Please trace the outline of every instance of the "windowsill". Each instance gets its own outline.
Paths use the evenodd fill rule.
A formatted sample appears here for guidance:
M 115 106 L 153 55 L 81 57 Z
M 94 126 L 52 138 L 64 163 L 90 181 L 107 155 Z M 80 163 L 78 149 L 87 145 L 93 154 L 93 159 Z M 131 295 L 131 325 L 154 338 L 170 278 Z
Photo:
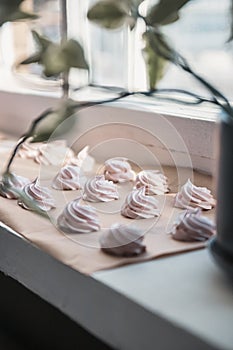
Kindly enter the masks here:
M 176 138 L 173 131 L 175 131 L 184 144 L 183 148 L 178 145 L 178 142 L 173 142 L 169 145 L 165 144 L 171 154 L 177 158 L 178 155 L 177 165 L 186 166 L 184 158 L 184 153 L 189 154 L 194 168 L 205 172 L 212 173 L 215 165 L 214 141 L 216 118 L 219 109 L 204 105 L 196 107 L 169 103 L 158 101 L 151 101 L 153 99 L 134 96 L 114 103 L 105 104 L 104 106 L 96 106 L 79 112 L 77 137 L 85 135 L 93 128 L 99 128 L 107 124 L 116 124 L 120 127 L 130 124 L 153 133 L 158 137 L 165 132 L 165 126 L 159 125 L 166 122 L 168 128 L 173 129 L 168 137 L 170 140 Z M 61 94 L 57 88 L 50 91 L 42 91 L 38 89 L 32 89 L 32 84 L 27 82 L 23 83 L 16 78 L 9 72 L 3 71 L 0 86 L 0 101 L 1 105 L 0 120 L 0 130 L 8 134 L 11 134 L 17 137 L 24 133 L 31 121 L 40 114 L 43 110 L 56 104 Z M 170 165 L 168 160 L 164 154 L 164 147 L 156 151 L 164 158 L 165 165 Z M 83 143 L 93 142 L 93 134 L 91 141 L 88 135 L 81 139 Z M 153 144 L 145 142 L 144 146 L 154 148 Z M 19 121 L 16 123 L 9 123 L 9 119 Z M 105 141 L 104 135 L 99 141 Z M 129 137 L 132 138 L 131 132 L 129 132 Z M 123 136 L 128 137 L 127 132 Z M 121 133 L 119 129 L 119 138 Z
M 202 105 L 192 106 L 183 105 L 178 103 L 167 102 L 157 99 L 153 99 L 148 97 L 134 96 L 111 104 L 115 106 L 121 105 L 125 108 L 130 109 L 142 110 L 143 111 L 148 110 L 165 114 L 188 118 L 198 119 L 212 122 L 217 120 L 215 119 L 219 109 L 207 103 Z M 44 83 L 43 79 L 33 77 L 29 75 L 15 74 L 8 70 L 0 69 L 1 80 L 0 83 L 0 92 L 7 92 L 17 94 L 25 94 L 29 95 L 54 98 L 59 99 L 61 95 L 61 91 L 59 88 L 58 83 Z M 86 95 L 83 95 L 84 99 L 93 98 L 93 92 L 87 92 Z M 75 98 L 75 94 L 73 94 L 73 98 Z
M 115 347 L 125 349 L 140 349 L 147 344 L 147 350 L 157 344 L 165 349 L 170 349 L 174 344 L 181 349 L 191 348 L 196 349 L 230 349 L 232 342 L 230 330 L 231 289 L 205 251 L 195 252 L 165 258 L 131 266 L 95 273 L 91 277 L 87 277 L 61 263 L 37 248 L 19 235 L 3 225 L 0 229 L 0 266 L 2 271 L 16 279 L 104 341 Z M 193 167 L 210 173 L 215 163 L 213 148 L 216 110 L 211 110 L 204 106 L 197 109 L 171 105 L 147 103 L 143 105 L 134 98 L 109 105 L 96 107 L 80 112 L 79 122 L 74 132 L 81 143 L 94 145 L 93 135 L 98 136 L 98 142 L 106 142 L 110 138 L 124 137 L 137 141 L 141 131 L 146 132 L 145 136 L 140 139 L 144 146 L 167 164 L 166 150 L 156 144 L 156 137 L 162 138 L 170 153 L 176 160 L 178 166 L 183 164 L 190 155 Z M 47 93 L 32 90 L 28 87 L 21 88 L 14 80 L 3 83 L 3 78 L 0 87 L 0 130 L 19 135 L 25 130 L 31 120 L 47 107 L 55 104 L 60 96 L 58 92 Z M 107 125 L 114 126 L 112 134 L 108 135 Z M 146 137 L 152 133 L 155 135 L 153 142 Z M 174 131 L 180 137 L 180 141 L 174 139 Z M 8 120 L 17 120 L 17 123 L 8 123 Z M 184 300 L 191 302 L 184 307 Z M 185 153 L 182 147 L 187 147 Z
M 156 260 L 96 273 L 91 276 L 85 276 L 58 261 L 1 224 L 0 229 L 0 267 L 1 271 L 17 280 L 29 289 L 56 307 L 80 325 L 114 348 L 125 349 L 154 349 L 155 345 L 167 350 L 173 347 L 183 350 L 187 348 L 205 350 L 230 350 L 232 346 L 232 287 L 212 261 L 205 250 L 191 252 L 174 256 L 161 258 Z

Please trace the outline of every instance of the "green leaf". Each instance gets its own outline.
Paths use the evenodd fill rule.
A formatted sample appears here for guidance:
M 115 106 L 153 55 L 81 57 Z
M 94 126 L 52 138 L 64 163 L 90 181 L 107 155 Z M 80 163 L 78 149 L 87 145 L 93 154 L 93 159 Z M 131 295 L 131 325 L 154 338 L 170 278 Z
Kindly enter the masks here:
M 9 18 L 9 21 L 13 21 L 26 20 L 28 19 L 33 20 L 38 18 L 38 16 L 34 14 L 24 12 L 19 10 L 20 11 L 17 11 L 13 13 L 12 14 Z
M 168 43 L 162 33 L 152 29 L 149 29 L 143 34 L 143 38 L 148 46 L 157 54 L 164 58 L 165 59 L 174 63 L 178 62 L 177 61 L 177 55 L 176 53 Z
M 29 57 L 25 59 L 21 62 L 18 64 L 24 64 L 24 65 L 28 64 L 37 63 L 41 63 L 43 56 L 50 45 L 53 45 L 53 42 L 47 39 L 46 37 L 42 36 L 35 31 L 32 31 L 33 38 L 37 45 L 37 52 Z
M 66 58 L 63 52 L 61 47 L 57 44 L 53 44 L 55 43 L 49 45 L 45 52 L 42 54 L 41 59 L 41 64 L 43 65 L 44 69 L 44 73 L 46 77 L 56 76 L 63 72 L 67 71 L 68 67 L 67 66 Z
M 25 65 L 35 63 L 39 63 L 41 59 L 41 54 L 39 53 L 35 53 L 37 54 L 32 55 L 21 62 L 18 64 L 23 65 Z
M 72 39 L 64 41 L 60 45 L 53 42 L 33 31 L 33 37 L 37 44 L 38 48 L 37 52 L 29 57 L 23 60 L 20 64 L 26 64 L 37 63 L 41 64 L 44 68 L 44 72 L 45 76 L 49 77 L 56 76 L 64 72 L 68 72 L 72 67 L 82 69 L 88 69 L 88 65 L 85 59 L 84 52 L 82 46 L 76 41 Z
M 53 44 L 52 43 L 52 41 L 51 41 L 47 38 L 46 37 L 41 35 L 34 30 L 32 32 L 33 38 L 35 41 L 39 49 L 40 50 L 42 51 L 47 49 L 49 45 Z
M 145 47 L 143 50 L 143 55 L 146 65 L 149 84 L 150 90 L 154 90 L 156 86 L 159 81 L 160 81 L 164 74 L 166 64 L 166 60 L 158 54 L 156 50 L 151 46 L 151 44 L 156 45 L 158 48 L 160 44 L 155 36 L 152 41 L 147 35 L 144 35 L 145 43 Z
M 9 172 L 5 172 L 2 176 L 2 181 L 5 187 L 17 194 L 18 196 L 19 201 L 21 200 L 29 207 L 35 212 L 39 215 L 43 216 L 44 217 L 49 218 L 47 214 L 39 208 L 36 201 L 32 199 L 31 199 L 25 194 L 23 190 L 20 190 L 14 187 L 13 189 L 11 183 L 14 182 L 15 175 L 13 173 Z
M 162 25 L 168 25 L 173 23 L 177 21 L 177 19 L 178 21 L 180 17 L 178 12 L 175 12 L 173 13 L 164 20 L 161 24 Z
M 71 130 L 75 122 L 75 118 L 69 118 L 74 114 L 76 106 L 72 100 L 66 100 L 60 104 L 60 106 L 39 123 L 33 135 L 33 142 L 39 142 L 48 141 L 54 132 L 56 132 L 56 136 L 62 135 Z
M 127 3 L 122 4 L 124 3 L 122 1 L 106 0 L 101 0 L 94 5 L 94 6 L 89 9 L 87 16 L 89 20 L 97 24 L 102 27 L 109 29 L 115 29 L 121 27 L 125 22 L 125 20 L 129 15 L 128 11 L 127 13 Z
M 159 25 L 163 25 L 171 23 L 178 19 L 179 17 L 178 13 L 180 9 L 190 1 L 191 0 L 160 0 L 160 2 L 152 7 L 146 17 L 146 20 L 148 24 L 154 26 Z
M 63 52 L 65 56 L 67 67 L 72 67 L 82 69 L 88 69 L 88 65 L 85 59 L 83 47 L 76 41 L 77 40 L 71 39 L 66 42 L 65 43 L 62 49 Z
M 50 44 L 41 57 L 41 62 L 44 67 L 44 73 L 47 77 L 56 76 L 64 72 L 68 72 L 72 67 L 82 69 L 88 69 L 88 65 L 85 59 L 83 49 L 80 44 L 76 41 L 72 39 L 64 42 L 60 45 L 54 43 Z
M 230 35 L 227 41 L 227 42 L 231 42 L 233 39 L 233 0 L 231 2 L 231 5 L 230 12 L 231 20 Z

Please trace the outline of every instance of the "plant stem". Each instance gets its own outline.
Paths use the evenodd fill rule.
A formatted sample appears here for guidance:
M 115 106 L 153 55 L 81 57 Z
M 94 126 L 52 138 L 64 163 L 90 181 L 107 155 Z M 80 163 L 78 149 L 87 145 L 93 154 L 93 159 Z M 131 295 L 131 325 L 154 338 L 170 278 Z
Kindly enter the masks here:
M 144 21 L 148 31 L 150 31 L 154 33 L 160 45 L 151 47 L 158 55 L 178 66 L 185 71 L 191 75 L 195 79 L 211 93 L 213 97 L 213 99 L 209 101 L 218 105 L 230 116 L 233 117 L 233 110 L 227 98 L 216 88 L 192 69 L 184 57 L 175 50 L 167 45 L 163 40 L 163 36 L 158 26 L 155 28 L 149 24 L 144 16 L 140 16 Z
M 29 128 L 29 129 L 18 141 L 14 149 L 13 150 L 6 167 L 5 174 L 9 174 L 10 172 L 10 167 L 20 147 L 28 138 L 32 136 L 35 129 L 39 122 L 47 117 L 53 110 L 54 109 L 50 108 L 46 110 L 34 120 Z
M 60 27 L 61 43 L 67 40 L 68 34 L 67 12 L 67 0 L 60 0 L 60 8 L 61 14 L 60 23 Z M 65 72 L 63 72 L 62 77 L 62 83 L 63 99 L 67 99 L 69 96 L 69 70 Z

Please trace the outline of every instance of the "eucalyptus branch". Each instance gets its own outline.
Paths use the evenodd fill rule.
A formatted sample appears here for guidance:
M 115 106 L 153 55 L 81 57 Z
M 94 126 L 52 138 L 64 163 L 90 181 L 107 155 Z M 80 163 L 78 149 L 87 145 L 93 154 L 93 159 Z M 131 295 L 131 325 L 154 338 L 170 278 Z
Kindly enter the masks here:
M 183 70 L 190 74 L 194 78 L 212 94 L 213 98 L 209 101 L 218 105 L 229 115 L 233 118 L 233 110 L 229 101 L 221 92 L 205 79 L 193 70 L 190 66 L 185 58 L 174 49 L 170 47 L 164 42 L 162 34 L 158 26 L 156 28 L 151 26 L 147 21 L 145 17 L 140 16 L 144 21 L 148 32 L 151 32 L 155 34 L 157 40 L 159 45 L 155 45 L 151 46 L 155 53 L 172 63 L 178 66 Z
M 6 167 L 4 174 L 9 174 L 10 172 L 10 168 L 15 157 L 18 151 L 21 146 L 29 137 L 33 136 L 33 134 L 35 130 L 39 123 L 47 117 L 47 116 L 56 111 L 52 108 L 50 108 L 46 110 L 33 121 L 28 130 L 18 141 L 12 152 Z M 93 101 L 83 102 L 75 104 L 72 105 L 72 108 L 77 111 L 82 109 L 91 107 L 97 105 L 113 102 L 126 97 L 130 95 L 132 93 L 128 92 L 125 92 L 116 97 L 99 101 Z
M 73 112 L 99 105 L 115 102 L 124 98 L 137 95 L 148 96 L 169 101 L 185 104 L 183 105 L 197 105 L 205 102 L 212 103 L 219 106 L 223 108 L 223 105 L 214 97 L 211 99 L 204 97 L 202 97 L 194 93 L 185 90 L 179 89 L 155 89 L 148 91 L 138 91 L 130 92 L 126 90 L 122 91 L 116 96 L 111 98 L 98 101 L 92 101 L 73 103 L 72 108 Z M 5 174 L 10 174 L 10 167 L 18 151 L 21 146 L 28 138 L 32 136 L 38 124 L 43 120 L 50 114 L 57 111 L 51 108 L 49 108 L 33 121 L 29 129 L 19 140 L 14 148 L 7 165 L 5 172 Z M 185 101 L 176 97 L 160 96 L 165 93 L 172 93 L 181 94 L 195 99 L 195 101 Z M 107 87 L 102 85 L 96 85 L 90 84 L 78 89 L 83 89 L 91 86 L 97 88 L 102 88 L 107 89 Z M 118 87 L 112 87 L 113 92 Z
M 141 92 L 143 95 L 151 97 L 156 97 L 160 99 L 183 104 L 188 105 L 198 105 L 206 102 L 214 104 L 219 106 L 219 105 L 218 101 L 214 99 L 210 99 L 206 97 L 202 97 L 194 93 L 181 89 L 174 89 L 165 88 L 161 89 L 157 89 L 151 90 L 147 92 Z M 166 94 L 170 93 L 180 94 L 186 96 L 186 97 L 194 99 L 193 101 L 189 100 L 185 101 L 177 97 L 171 97 Z M 162 94 L 165 94 L 165 96 L 162 96 Z M 158 95 L 160 96 L 155 96 Z
M 99 103 L 113 102 L 122 98 L 130 96 L 140 95 L 152 98 L 165 100 L 179 103 L 187 105 L 197 105 L 205 102 L 210 103 L 217 105 L 221 107 L 219 101 L 214 98 L 212 99 L 205 97 L 199 95 L 183 89 L 170 88 L 156 89 L 151 90 L 147 91 L 136 91 L 130 92 L 122 88 L 112 86 L 100 85 L 91 83 L 89 84 L 75 89 L 72 91 L 80 91 L 88 87 L 92 87 L 101 90 L 114 92 L 119 91 L 122 95 L 112 99 L 114 100 L 106 100 Z M 185 101 L 176 97 L 168 97 L 168 95 L 162 96 L 160 95 L 164 94 L 168 94 L 172 93 L 179 94 L 195 99 L 195 101 Z M 95 102 L 90 102 L 93 103 Z
M 73 105 L 77 110 L 79 110 L 95 106 L 110 103 L 115 102 L 119 100 L 135 94 L 137 93 L 133 92 L 125 91 L 127 92 L 124 92 L 115 97 L 108 99 L 97 101 L 90 101 L 78 103 Z

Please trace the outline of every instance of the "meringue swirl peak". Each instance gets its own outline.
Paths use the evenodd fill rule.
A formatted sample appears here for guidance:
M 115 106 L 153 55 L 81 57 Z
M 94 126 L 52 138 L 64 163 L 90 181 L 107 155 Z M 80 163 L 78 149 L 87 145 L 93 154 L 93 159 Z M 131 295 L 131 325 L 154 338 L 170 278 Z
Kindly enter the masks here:
M 95 208 L 91 206 L 87 205 L 81 205 L 81 197 L 68 203 L 60 215 L 57 220 L 57 225 L 60 230 L 66 233 L 87 233 L 100 230 L 100 223 Z
M 121 183 L 135 180 L 135 173 L 132 169 L 130 164 L 129 163 L 126 158 L 112 158 L 104 162 L 104 172 L 105 178 L 106 180 L 110 180 L 117 183 L 117 182 Z
M 63 165 L 66 160 L 71 158 L 74 154 L 72 150 L 68 147 L 65 140 L 57 140 L 47 143 L 41 143 L 38 148 L 38 153 L 35 157 L 34 159 L 36 163 L 38 163 L 42 165 Z
M 161 195 L 166 193 L 169 192 L 168 185 L 167 177 L 158 170 L 143 170 L 137 174 L 136 179 L 136 183 L 135 188 L 138 189 L 144 186 L 145 186 L 147 195 Z
M 188 179 L 188 181 L 182 186 L 180 190 L 177 194 L 175 198 L 175 202 L 174 206 L 180 208 L 187 209 L 194 208 L 198 207 L 205 210 L 209 210 L 213 208 L 216 204 L 216 202 L 212 195 L 210 190 L 205 187 L 198 187 L 193 184 L 192 183 L 190 179 Z
M 116 223 L 111 226 L 109 230 L 104 233 L 99 239 L 101 250 L 108 254 L 117 256 L 128 257 L 138 256 L 146 251 L 146 247 L 143 243 L 144 236 L 141 231 L 136 228 L 129 225 L 120 224 Z
M 20 147 L 19 151 L 17 152 L 17 156 L 21 157 L 19 158 L 30 159 L 34 159 L 37 155 L 38 157 L 39 152 L 39 148 L 42 143 L 32 143 L 29 141 L 25 141 Z
M 203 215 L 200 208 L 193 209 L 189 209 L 179 215 L 173 226 L 171 230 L 172 238 L 176 240 L 183 241 L 205 241 L 209 239 L 213 235 L 216 233 L 216 225 L 209 219 Z
M 27 200 L 28 197 L 29 202 L 23 198 L 18 199 L 18 204 L 23 208 L 29 210 L 33 210 L 30 206 L 30 200 L 34 202 L 42 211 L 46 212 L 50 210 L 55 207 L 55 202 L 48 188 L 40 186 L 38 178 L 36 178 L 33 182 L 28 184 L 23 188 L 23 192 Z
M 30 181 L 30 180 L 24 177 L 17 175 L 13 173 L 9 173 L 11 174 L 7 174 L 3 175 L 3 177 L 0 183 L 0 195 L 6 198 L 11 199 L 15 199 L 19 198 L 19 193 L 17 192 L 23 190 L 24 186 L 31 182 Z
M 97 175 L 87 181 L 84 187 L 84 190 L 83 199 L 92 202 L 107 202 L 111 201 L 116 200 L 120 197 L 119 196 L 117 189 L 117 185 L 112 182 L 113 181 L 106 180 L 104 175 Z
M 125 202 L 122 207 L 121 212 L 122 215 L 128 218 L 135 219 L 146 219 L 156 217 L 160 215 L 160 212 L 158 206 L 158 201 L 155 197 L 146 195 L 146 187 L 142 187 L 137 190 L 134 190 L 130 193 L 128 195 L 125 200 Z
M 59 172 L 55 177 L 52 182 L 52 187 L 57 190 L 77 190 L 81 188 L 80 179 L 80 168 L 77 166 L 71 165 L 67 165 L 63 167 L 62 167 Z

